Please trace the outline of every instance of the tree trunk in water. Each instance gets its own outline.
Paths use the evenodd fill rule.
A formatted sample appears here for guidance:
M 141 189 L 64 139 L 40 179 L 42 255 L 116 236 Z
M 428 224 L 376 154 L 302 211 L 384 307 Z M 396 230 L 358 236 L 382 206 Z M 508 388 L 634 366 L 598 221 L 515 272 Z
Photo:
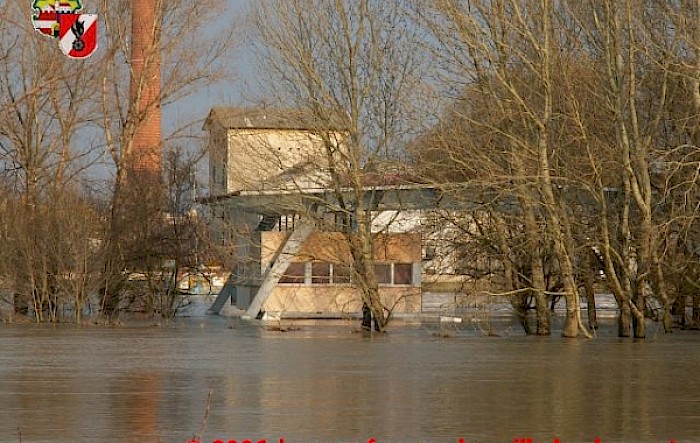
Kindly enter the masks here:
M 527 335 L 531 335 L 533 333 L 528 317 L 528 310 L 527 295 L 523 294 L 519 294 L 511 297 L 511 304 L 515 310 L 518 317 L 519 322 Z
M 638 310 L 638 314 L 633 316 L 633 320 L 634 338 L 645 338 L 646 334 L 645 311 L 645 297 L 643 293 L 641 288 L 638 288 L 638 293 L 636 296 L 636 305 Z
M 574 338 L 578 336 L 579 330 L 578 325 L 577 312 L 575 308 L 572 309 L 574 302 L 569 300 L 569 296 L 567 296 L 567 305 L 565 322 L 563 332 L 563 336 L 569 338 Z
M 665 333 L 669 333 L 672 332 L 673 326 L 673 320 L 670 309 L 670 305 L 669 307 L 664 307 L 663 315 L 662 320 L 664 328 Z
M 116 236 L 111 237 L 108 241 L 106 248 L 106 258 L 103 271 L 104 285 L 102 288 L 101 313 L 105 316 L 109 318 L 118 310 L 122 298 L 123 278 L 121 274 L 118 270 L 121 263 L 119 259 L 118 248 Z
M 518 281 L 510 255 L 511 249 L 508 243 L 508 239 L 506 223 L 500 215 L 496 214 L 492 214 L 498 236 L 498 241 L 499 247 L 503 256 L 503 264 L 506 292 L 513 293 L 518 287 Z M 524 294 L 514 295 L 510 302 L 516 311 L 518 319 L 526 334 L 529 335 L 533 333 L 528 316 L 527 296 Z M 520 202 L 526 213 L 525 217 L 526 233 L 529 237 L 529 242 L 534 240 L 528 235 L 535 230 L 534 214 L 529 204 L 523 204 L 524 197 L 521 197 Z M 537 286 L 533 277 L 533 294 L 537 300 L 538 287 L 544 290 L 544 284 Z M 538 331 L 540 321 L 538 317 Z M 533 253 L 533 261 L 536 254 Z M 536 273 L 533 268 L 533 275 Z
M 349 241 L 350 251 L 355 269 L 354 273 L 363 304 L 363 329 L 365 326 L 364 321 L 365 317 L 364 310 L 364 304 L 369 308 L 374 324 L 375 331 L 384 332 L 389 317 L 380 298 L 378 281 L 375 269 L 374 256 L 374 247 L 372 230 L 371 211 L 363 206 L 367 196 L 361 192 L 361 180 L 355 176 L 356 190 L 355 201 L 357 206 L 354 211 L 354 216 Z
M 633 316 L 633 320 L 634 338 L 645 338 L 646 335 L 645 320 L 644 318 L 638 318 L 637 316 Z
M 620 309 L 618 320 L 618 337 L 630 337 L 631 318 L 631 314 L 630 307 L 624 302 Z
M 595 300 L 594 281 L 592 272 L 594 272 L 590 266 L 586 269 L 584 269 L 584 288 L 586 293 L 587 303 L 587 311 L 588 321 L 589 327 L 593 330 L 598 329 L 596 307 Z
M 692 316 L 691 329 L 700 329 L 700 296 L 694 295 L 692 300 L 693 300 Z
M 526 189 L 520 198 L 521 207 L 524 209 L 524 221 L 526 237 L 528 242 L 532 246 L 532 251 L 530 259 L 530 266 L 532 274 L 532 292 L 535 298 L 537 323 L 536 330 L 536 335 L 548 335 L 551 333 L 550 312 L 547 305 L 547 299 L 545 293 L 546 283 L 545 285 L 544 269 L 540 245 L 541 236 L 535 213 L 533 208 L 534 204 L 533 200 Z M 519 158 L 515 163 L 519 174 L 525 175 L 525 169 Z
M 121 276 L 121 271 L 126 267 L 122 259 L 122 255 L 120 251 L 120 240 L 122 236 L 122 232 L 125 227 L 124 219 L 125 203 L 124 187 L 126 181 L 125 168 L 120 168 L 117 172 L 116 182 L 112 195 L 111 208 L 105 250 L 105 258 L 103 266 L 103 274 L 104 284 L 102 288 L 101 313 L 105 316 L 109 318 L 116 312 L 121 302 L 123 283 Z
M 367 303 L 363 303 L 362 312 L 362 329 L 366 331 L 371 331 L 372 325 L 372 315 L 371 310 Z
M 551 334 L 550 310 L 548 309 L 547 300 L 544 289 L 545 288 L 544 273 L 541 259 L 539 257 L 533 261 L 532 267 L 534 292 L 536 304 L 537 327 L 536 334 L 542 336 Z

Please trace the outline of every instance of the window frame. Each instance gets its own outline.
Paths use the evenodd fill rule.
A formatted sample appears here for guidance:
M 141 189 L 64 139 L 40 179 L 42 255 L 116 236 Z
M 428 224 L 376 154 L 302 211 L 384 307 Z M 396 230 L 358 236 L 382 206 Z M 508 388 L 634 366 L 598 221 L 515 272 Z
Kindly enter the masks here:
M 278 284 L 291 285 L 301 285 L 306 284 L 307 262 L 291 262 L 279 279 Z M 289 274 L 290 268 L 294 267 L 297 266 L 301 266 L 302 272 L 300 275 L 298 273 L 294 274 Z
M 328 285 L 332 284 L 332 264 L 328 262 L 320 261 L 312 261 L 311 264 L 311 285 Z M 317 268 L 322 266 L 327 268 L 327 274 L 323 274 L 321 273 L 317 274 L 314 272 L 316 267 Z
M 392 284 L 395 286 L 413 286 L 413 263 L 392 263 Z M 397 282 L 397 266 L 404 267 L 408 270 L 408 282 L 400 282 L 402 283 Z

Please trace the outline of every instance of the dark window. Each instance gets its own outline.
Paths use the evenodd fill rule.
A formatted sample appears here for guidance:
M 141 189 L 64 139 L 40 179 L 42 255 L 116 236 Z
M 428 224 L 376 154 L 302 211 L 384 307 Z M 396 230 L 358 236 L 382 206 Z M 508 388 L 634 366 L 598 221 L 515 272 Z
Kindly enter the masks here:
M 347 232 L 349 227 L 349 215 L 345 213 L 341 212 L 335 212 L 335 229 L 340 232 Z
M 351 270 L 350 265 L 346 264 L 333 264 L 333 284 L 349 284 L 351 281 Z
M 391 284 L 391 264 L 375 264 L 375 271 L 377 278 L 378 284 Z
M 435 246 L 431 245 L 428 245 L 423 248 L 423 259 L 426 260 L 431 260 L 435 258 L 436 254 L 436 250 Z
M 330 284 L 330 263 L 320 262 L 312 262 L 312 284 Z
M 281 283 L 294 283 L 303 284 L 305 281 L 305 263 L 301 262 L 292 262 L 288 267 L 284 274 L 279 281 Z
M 408 285 L 412 284 L 412 264 L 400 264 L 396 263 L 398 264 L 394 264 L 394 284 L 401 285 Z

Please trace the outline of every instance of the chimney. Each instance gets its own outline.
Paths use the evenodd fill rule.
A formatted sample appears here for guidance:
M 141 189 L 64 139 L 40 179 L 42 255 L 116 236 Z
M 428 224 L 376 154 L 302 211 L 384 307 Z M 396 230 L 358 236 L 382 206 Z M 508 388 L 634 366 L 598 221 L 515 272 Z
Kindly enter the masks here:
M 131 0 L 132 6 L 132 30 L 131 51 L 132 73 L 130 94 L 137 121 L 137 127 L 134 135 L 131 168 L 136 175 L 151 180 L 159 180 L 161 167 L 161 106 L 160 102 L 161 84 L 161 62 L 159 50 L 160 28 L 159 22 L 161 15 L 158 10 L 161 0 Z

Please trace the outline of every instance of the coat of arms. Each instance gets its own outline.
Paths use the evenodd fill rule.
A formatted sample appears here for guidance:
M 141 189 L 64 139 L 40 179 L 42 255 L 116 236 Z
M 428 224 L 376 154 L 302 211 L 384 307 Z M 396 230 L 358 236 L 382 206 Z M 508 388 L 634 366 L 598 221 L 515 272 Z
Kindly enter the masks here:
M 97 49 L 97 14 L 79 14 L 83 7 L 81 0 L 33 0 L 32 5 L 33 10 L 32 21 L 34 29 L 47 36 L 58 39 L 60 48 L 65 55 L 71 58 L 87 58 Z
M 59 47 L 65 55 L 71 58 L 84 58 L 88 57 L 94 52 L 97 47 L 97 14 L 61 14 L 59 21 L 60 26 L 59 31 Z
M 32 18 L 34 29 L 49 37 L 59 38 L 59 18 L 61 14 L 70 13 L 76 13 L 82 9 L 82 4 L 80 0 L 33 0 L 32 7 L 34 11 Z

